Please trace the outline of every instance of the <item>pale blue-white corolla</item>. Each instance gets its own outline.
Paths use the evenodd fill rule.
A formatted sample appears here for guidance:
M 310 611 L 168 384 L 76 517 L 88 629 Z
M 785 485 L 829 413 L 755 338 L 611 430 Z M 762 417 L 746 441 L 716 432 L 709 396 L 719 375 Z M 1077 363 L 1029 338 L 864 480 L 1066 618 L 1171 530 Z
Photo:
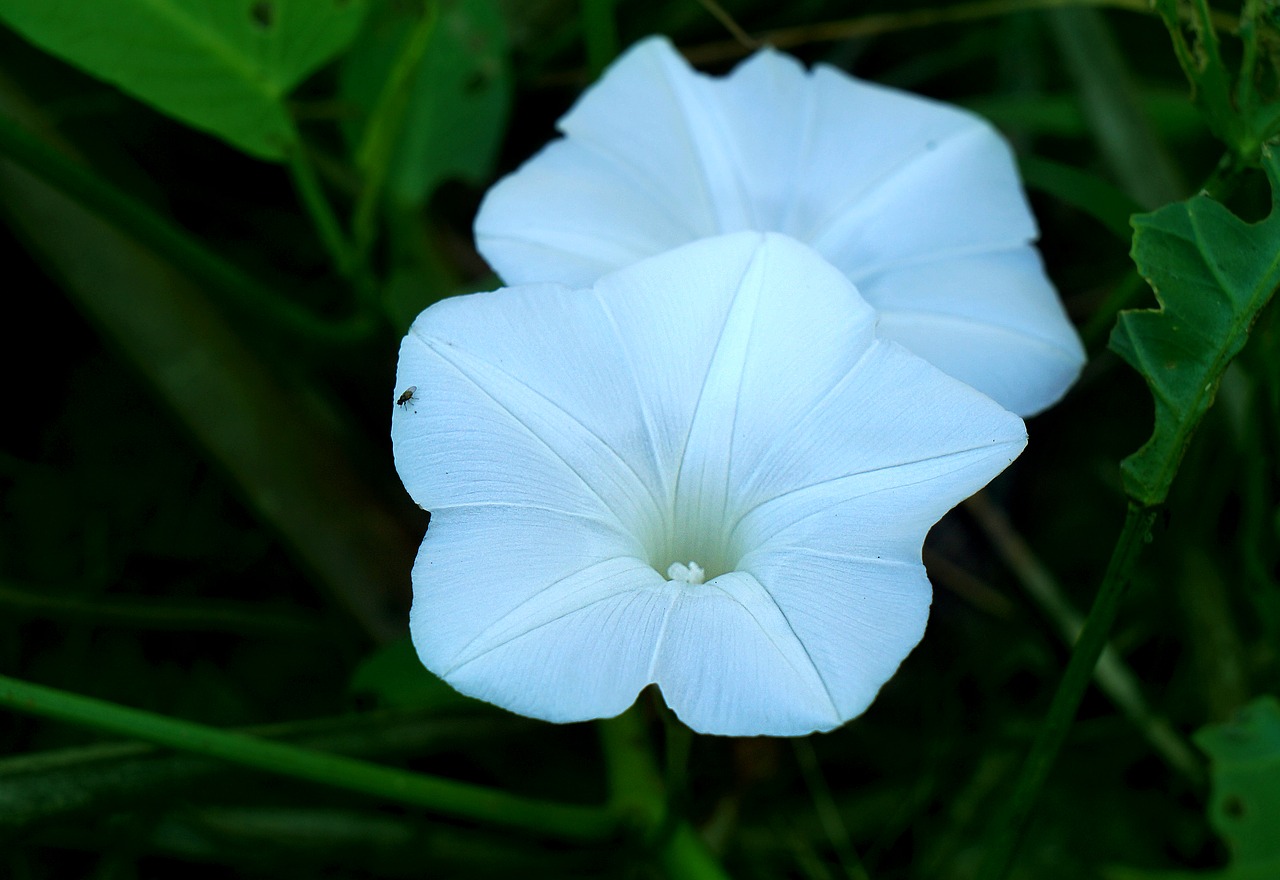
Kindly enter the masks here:
M 1027 442 L 1021 418 L 876 331 L 877 314 L 846 277 L 811 248 L 783 235 L 746 232 L 698 240 L 583 283 L 522 285 L 442 301 L 419 316 L 401 345 L 396 392 L 414 386 L 412 399 L 391 409 L 396 466 L 411 496 L 433 516 L 413 570 L 412 638 L 423 663 L 461 692 L 536 718 L 565 722 L 617 715 L 652 683 L 679 717 L 697 732 L 737 735 L 796 735 L 833 728 L 863 711 L 924 633 L 932 593 L 920 557 L 925 533 L 946 511 L 1010 465 Z

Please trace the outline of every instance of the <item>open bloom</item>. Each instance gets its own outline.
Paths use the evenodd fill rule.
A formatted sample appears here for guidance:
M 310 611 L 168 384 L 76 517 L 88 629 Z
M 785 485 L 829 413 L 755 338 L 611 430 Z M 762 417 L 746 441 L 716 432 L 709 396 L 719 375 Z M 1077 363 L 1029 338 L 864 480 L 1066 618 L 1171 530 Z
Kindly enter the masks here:
M 620 714 L 650 682 L 690 728 L 710 733 L 796 735 L 834 727 L 863 711 L 923 633 L 932 594 L 920 559 L 924 535 L 946 510 L 990 480 L 1017 456 L 1027 440 L 1021 419 L 901 347 L 875 337 L 875 314 L 845 277 L 807 247 L 784 236 L 743 233 L 699 241 L 607 275 L 586 290 L 545 283 L 445 300 L 419 315 L 401 347 L 392 433 L 397 468 L 410 494 L 433 516 L 414 568 L 411 632 L 423 664 L 464 693 L 552 722 Z
M 845 274 L 881 314 L 880 331 L 1020 415 L 1032 415 L 1058 400 L 1079 373 L 1085 354 L 1031 243 L 1038 234 L 1007 145 L 988 123 L 967 111 L 857 80 L 822 64 L 809 73 L 793 58 L 766 48 L 720 79 L 697 74 L 664 38 L 650 38 L 628 50 L 558 123 L 566 138 L 552 143 L 489 191 L 474 225 L 479 250 L 508 285 L 549 281 L 584 287 L 608 271 L 701 237 L 742 230 L 780 231 L 809 244 Z

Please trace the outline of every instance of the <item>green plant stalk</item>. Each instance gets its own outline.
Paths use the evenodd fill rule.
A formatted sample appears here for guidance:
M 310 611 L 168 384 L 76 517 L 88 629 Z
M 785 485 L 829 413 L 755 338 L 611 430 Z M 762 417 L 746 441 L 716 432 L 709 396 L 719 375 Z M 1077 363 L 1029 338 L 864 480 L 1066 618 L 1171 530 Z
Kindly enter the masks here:
M 311 220 L 330 260 L 344 278 L 351 278 L 355 270 L 355 253 L 318 179 L 309 157 L 300 144 L 290 150 L 287 163 L 290 175 L 303 206 Z
M 1061 638 L 1069 647 L 1076 642 L 1083 627 L 1082 617 L 1065 596 L 1051 573 L 1009 521 L 1004 512 L 980 491 L 963 504 L 1029 596 L 1053 622 Z M 1204 784 L 1203 763 L 1189 743 L 1164 719 L 1152 713 L 1144 699 L 1138 677 L 1127 667 L 1118 652 L 1108 644 L 1103 650 L 1094 669 L 1094 678 L 1098 686 L 1143 734 L 1151 745 L 1171 767 L 1197 786 Z
M 1151 15 L 1151 0 L 974 0 L 928 8 L 871 14 L 845 19 L 772 30 L 760 35 L 758 42 L 782 49 L 818 42 L 835 42 L 928 27 L 966 22 L 1023 12 L 1063 8 L 1108 8 Z M 732 59 L 744 54 L 744 44 L 736 38 L 684 48 L 684 54 L 693 63 L 704 63 Z M 1210 13 L 1213 25 L 1231 32 L 1237 23 L 1228 12 L 1214 10 Z
M 419 774 L 206 726 L 6 677 L 0 675 L 0 704 L 23 713 L 61 720 L 280 775 L 310 781 L 424 809 L 437 814 L 569 841 L 600 841 L 612 837 L 619 828 L 615 817 L 603 808 L 552 803 L 516 796 L 478 786 Z
M 173 223 L 49 145 L 29 134 L 4 115 L 0 115 L 0 153 L 21 167 L 167 259 L 192 280 L 213 291 L 241 313 L 306 342 L 328 346 L 360 343 L 371 336 L 376 326 L 368 314 L 357 314 L 344 319 L 327 320 L 278 296 L 275 291 L 212 252 Z
M 672 880 L 729 880 L 728 876 L 689 824 L 682 821 L 672 830 L 662 849 L 661 860 L 666 876 Z
M 791 740 L 795 756 L 803 778 L 826 836 L 841 865 L 846 877 L 850 880 L 870 880 L 870 876 L 853 847 L 848 831 L 823 774 L 810 738 L 798 737 Z
M 229 772 L 226 763 L 197 755 L 176 753 L 142 742 L 106 742 L 0 758 L 0 829 L 17 828 L 74 813 L 103 813 L 132 810 L 139 805 L 168 801 L 197 785 L 202 792 L 233 795 L 261 788 L 261 781 L 251 769 Z M 285 740 L 312 749 L 362 758 L 420 757 L 519 730 L 508 719 L 458 716 L 442 717 L 434 710 L 381 710 L 343 716 L 241 728 L 237 732 L 265 738 Z
M 201 632 L 223 632 L 260 637 L 318 639 L 325 637 L 326 629 L 313 613 L 302 611 L 268 611 L 247 602 L 162 600 L 151 597 L 90 598 L 60 593 L 30 585 L 19 585 L 0 579 L 0 608 L 12 609 L 21 615 L 52 620 L 72 619 L 88 621 L 97 626 Z
M 610 792 L 610 810 L 644 840 L 656 846 L 658 859 L 664 868 L 664 876 L 673 880 L 728 880 L 728 876 L 689 823 L 674 819 L 668 813 L 668 799 L 640 711 L 637 704 L 623 714 L 600 722 L 600 733 Z
M 1084 113 L 1103 157 L 1125 192 L 1143 208 L 1150 209 L 1184 197 L 1186 188 L 1173 160 L 1146 118 L 1138 91 L 1121 49 L 1101 13 L 1093 9 L 1074 8 L 1052 10 L 1045 13 L 1060 54 L 1077 88 Z M 1123 224 L 1123 238 L 1129 238 L 1127 215 Z
M 588 73 L 590 80 L 595 80 L 619 53 L 619 39 L 614 14 L 615 0 L 581 0 L 581 18 L 583 35 L 586 48 Z
M 439 19 L 439 2 L 428 2 L 423 15 L 407 39 L 384 84 L 355 155 L 357 164 L 364 174 L 364 181 L 353 211 L 352 225 L 355 242 L 355 258 L 363 266 L 376 236 L 376 216 L 413 86 L 413 81 L 429 47 Z
M 978 876 L 982 880 L 1000 880 L 1006 876 L 1028 824 L 1032 809 L 1062 746 L 1106 644 L 1126 589 L 1157 513 L 1156 509 L 1130 502 L 1124 523 L 1099 590 L 1042 725 L 1020 772 L 1016 787 L 996 823 L 993 842 L 988 849 Z
M 1259 58 L 1257 28 L 1262 6 L 1260 0 L 1245 0 L 1242 10 L 1240 32 L 1242 47 L 1242 59 L 1236 84 L 1235 101 L 1236 108 L 1252 108 L 1255 99 L 1254 88 L 1254 79 Z
M 1048 194 L 1092 217 L 1118 238 L 1128 243 L 1133 233 L 1128 220 L 1131 215 L 1140 211 L 1141 207 L 1129 196 L 1101 178 L 1072 166 L 1037 156 L 1021 156 L 1017 162 L 1025 186 Z

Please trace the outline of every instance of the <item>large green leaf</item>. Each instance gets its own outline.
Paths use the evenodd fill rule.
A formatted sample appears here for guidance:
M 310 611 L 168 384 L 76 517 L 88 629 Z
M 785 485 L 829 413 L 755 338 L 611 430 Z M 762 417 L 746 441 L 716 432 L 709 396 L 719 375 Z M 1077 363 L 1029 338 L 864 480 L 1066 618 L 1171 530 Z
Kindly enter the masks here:
M 438 0 L 438 17 L 427 41 L 417 44 L 409 37 L 418 22 L 413 10 L 402 4 L 389 6 L 382 15 L 373 16 L 345 59 L 341 70 L 343 100 L 363 110 L 364 123 L 350 126 L 348 132 L 362 165 L 383 151 L 370 148 L 369 135 L 380 113 L 400 113 L 399 124 L 380 130 L 393 134 L 394 142 L 387 145 L 386 193 L 396 204 L 410 209 L 419 205 L 446 179 L 455 178 L 477 184 L 488 181 L 505 128 L 512 95 L 505 22 L 496 0 Z M 384 92 L 398 63 L 414 65 L 400 101 L 388 100 Z M 404 58 L 407 51 L 417 56 Z
M 1263 166 L 1271 182 L 1273 209 L 1268 218 L 1253 225 L 1243 221 L 1204 194 L 1133 218 L 1134 233 L 1132 256 L 1140 273 L 1151 285 L 1162 308 L 1121 312 L 1109 346 L 1145 376 L 1155 400 L 1155 428 L 1151 439 L 1121 464 L 1126 494 L 1143 505 L 1162 504 L 1194 430 L 1213 401 L 1224 371 L 1246 342 L 1250 328 L 1280 282 L 1280 182 L 1280 159 L 1270 151 L 1263 153 Z
M 36 45 L 181 121 L 214 134 L 249 153 L 266 159 L 281 160 L 297 138 L 284 99 L 300 81 L 353 40 L 364 15 L 366 0 L 0 0 L 0 19 Z

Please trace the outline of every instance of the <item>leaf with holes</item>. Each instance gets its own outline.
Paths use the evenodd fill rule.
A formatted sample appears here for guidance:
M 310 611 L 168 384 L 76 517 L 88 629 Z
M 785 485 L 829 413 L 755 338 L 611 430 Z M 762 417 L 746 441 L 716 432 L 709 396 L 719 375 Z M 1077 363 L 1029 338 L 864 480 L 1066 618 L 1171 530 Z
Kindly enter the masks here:
M 1231 869 L 1224 875 L 1233 878 L 1272 878 L 1280 876 L 1280 836 L 1275 832 L 1280 826 L 1280 703 L 1271 695 L 1256 700 L 1240 712 L 1232 722 L 1203 728 L 1195 736 L 1196 744 L 1210 756 L 1213 782 L 1209 815 L 1210 823 L 1227 844 L 1231 854 Z
M 266 159 L 281 160 L 298 138 L 284 99 L 310 73 L 330 59 L 353 39 L 364 15 L 365 0 L 223 0 L 211 3 L 200 0 L 116 0 L 86 3 L 73 0 L 0 0 L 0 20 L 36 45 L 163 112 L 190 125 L 217 135 L 245 152 Z
M 453 178 L 479 185 L 489 180 L 505 128 L 512 98 L 512 82 L 507 56 L 507 36 L 502 12 L 494 0 L 457 0 L 442 2 L 428 40 L 418 43 L 410 35 L 419 22 L 411 10 L 390 5 L 382 14 L 372 16 L 341 65 L 341 90 L 344 101 L 362 109 L 366 123 L 347 127 L 352 146 L 367 142 L 378 111 L 402 113 L 399 124 L 391 129 L 394 142 L 388 145 L 387 193 L 394 202 L 409 208 L 422 204 L 442 181 Z M 386 101 L 385 92 L 402 63 L 412 66 L 398 101 Z
M 1252 325 L 1280 281 L 1280 158 L 1267 151 L 1262 160 L 1272 188 L 1273 209 L 1268 219 L 1248 225 L 1218 203 L 1203 195 L 1133 218 L 1134 233 L 1132 258 L 1155 292 L 1161 308 L 1122 312 L 1109 346 L 1146 378 L 1155 400 L 1155 428 L 1151 439 L 1122 463 L 1123 484 L 1129 497 L 1146 506 L 1163 503 L 1183 454 L 1202 416 L 1211 407 L 1224 371 L 1245 344 Z

